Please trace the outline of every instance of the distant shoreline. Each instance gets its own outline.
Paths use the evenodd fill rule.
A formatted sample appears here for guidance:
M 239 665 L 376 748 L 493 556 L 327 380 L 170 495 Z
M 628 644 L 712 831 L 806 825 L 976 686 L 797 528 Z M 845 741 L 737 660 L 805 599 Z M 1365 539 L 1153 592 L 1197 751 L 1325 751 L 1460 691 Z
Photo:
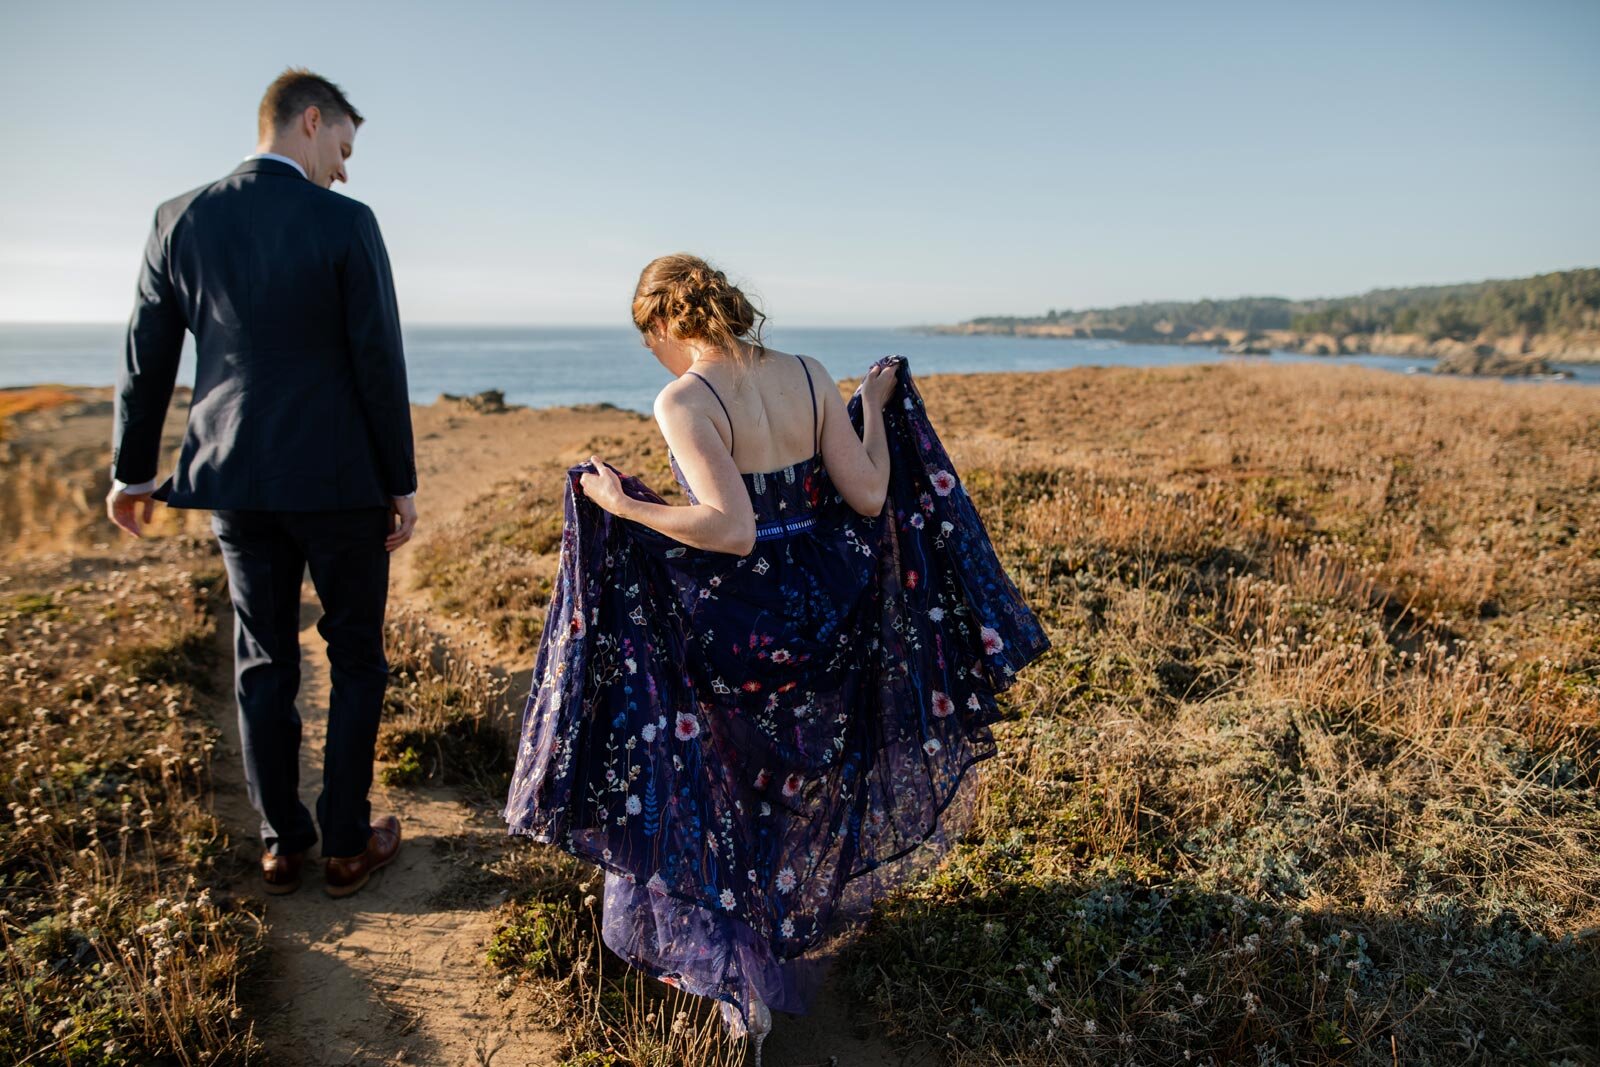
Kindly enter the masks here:
M 1375 355 L 1461 362 L 1481 360 L 1504 371 L 1482 370 L 1485 374 L 1517 373 L 1517 365 L 1553 361 L 1580 364 L 1600 363 L 1600 336 L 1537 335 L 1502 338 L 1479 337 L 1471 341 L 1431 339 L 1415 334 L 1382 333 L 1362 334 L 1331 334 L 1278 329 L 1255 330 L 1229 329 L 1199 330 L 1182 334 L 1152 330 L 1128 331 L 1112 327 L 1085 327 L 1064 323 L 962 323 L 914 327 L 915 332 L 943 336 L 1002 336 L 1043 339 L 1107 340 L 1129 343 L 1215 348 L 1234 355 L 1263 355 L 1276 351 L 1315 356 Z

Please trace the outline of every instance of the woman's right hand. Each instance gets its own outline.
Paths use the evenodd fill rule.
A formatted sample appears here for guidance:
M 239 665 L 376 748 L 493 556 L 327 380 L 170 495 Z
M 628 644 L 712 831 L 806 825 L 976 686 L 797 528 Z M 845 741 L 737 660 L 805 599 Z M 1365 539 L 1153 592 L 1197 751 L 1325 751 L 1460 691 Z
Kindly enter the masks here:
M 892 396 L 897 384 L 897 379 L 894 364 L 871 367 L 860 385 L 864 405 L 881 410 Z

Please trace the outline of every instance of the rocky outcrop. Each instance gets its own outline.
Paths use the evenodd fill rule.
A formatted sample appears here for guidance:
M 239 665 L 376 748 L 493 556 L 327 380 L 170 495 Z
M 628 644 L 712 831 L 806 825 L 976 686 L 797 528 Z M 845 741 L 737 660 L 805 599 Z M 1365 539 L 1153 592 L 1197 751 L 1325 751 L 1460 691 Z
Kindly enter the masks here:
M 1547 360 L 1537 356 L 1509 355 L 1494 350 L 1491 346 L 1482 345 L 1470 352 L 1456 353 L 1437 359 L 1432 368 L 1433 373 L 1486 376 L 1513 377 L 1542 377 L 1563 378 L 1571 376 L 1569 372 L 1556 370 Z
M 441 394 L 440 400 L 464 405 L 478 414 L 502 414 L 513 409 L 506 404 L 503 390 L 490 389 L 471 395 Z
M 1273 350 L 1269 342 L 1263 337 L 1253 335 L 1240 338 L 1229 343 L 1221 349 L 1224 354 L 1231 355 L 1270 355 Z

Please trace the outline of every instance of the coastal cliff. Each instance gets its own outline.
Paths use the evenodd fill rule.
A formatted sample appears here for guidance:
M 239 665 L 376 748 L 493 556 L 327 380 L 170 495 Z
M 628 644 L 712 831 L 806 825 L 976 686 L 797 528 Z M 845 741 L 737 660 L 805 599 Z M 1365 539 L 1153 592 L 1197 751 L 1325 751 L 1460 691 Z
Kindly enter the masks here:
M 1316 355 L 1371 354 L 1437 359 L 1492 355 L 1520 360 L 1545 359 L 1566 362 L 1600 362 L 1600 332 L 1573 334 L 1523 334 L 1509 337 L 1479 336 L 1468 341 L 1391 332 L 1353 333 L 1304 332 L 1288 329 L 1253 330 L 1222 328 L 1184 330 L 1180 327 L 1132 329 L 1110 326 L 1083 326 L 1061 322 L 1020 323 L 973 322 L 926 327 L 931 333 L 964 335 L 983 334 L 1027 337 L 1112 339 L 1137 343 L 1162 343 L 1205 346 L 1236 350 L 1235 354 L 1262 354 L 1270 350 Z
M 1277 296 L 1183 302 L 1160 302 L 1076 311 L 1051 311 L 1038 317 L 990 316 L 926 329 L 941 334 L 995 334 L 1026 337 L 1113 339 L 1128 342 L 1211 346 L 1242 355 L 1284 351 L 1315 355 L 1376 354 L 1438 360 L 1437 371 L 1501 375 L 1553 373 L 1549 362 L 1600 362 L 1600 269 L 1589 268 L 1516 279 L 1443 286 L 1373 290 L 1359 296 L 1294 301 Z

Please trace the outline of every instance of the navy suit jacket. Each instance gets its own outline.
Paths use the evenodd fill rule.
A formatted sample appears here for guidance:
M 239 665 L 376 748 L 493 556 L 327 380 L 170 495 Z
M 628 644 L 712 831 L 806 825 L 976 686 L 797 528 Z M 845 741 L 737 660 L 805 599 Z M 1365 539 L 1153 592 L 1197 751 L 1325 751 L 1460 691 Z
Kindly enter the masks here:
M 176 472 L 155 494 L 173 507 L 310 512 L 384 505 L 416 489 L 413 441 L 399 317 L 387 254 L 374 214 L 367 206 L 305 180 L 292 166 L 270 159 L 246 161 L 227 177 L 160 205 L 147 245 L 118 381 L 114 429 L 113 476 L 130 485 L 155 479 L 160 461 L 162 427 L 172 395 L 185 329 L 195 335 L 197 360 L 194 394 Z

